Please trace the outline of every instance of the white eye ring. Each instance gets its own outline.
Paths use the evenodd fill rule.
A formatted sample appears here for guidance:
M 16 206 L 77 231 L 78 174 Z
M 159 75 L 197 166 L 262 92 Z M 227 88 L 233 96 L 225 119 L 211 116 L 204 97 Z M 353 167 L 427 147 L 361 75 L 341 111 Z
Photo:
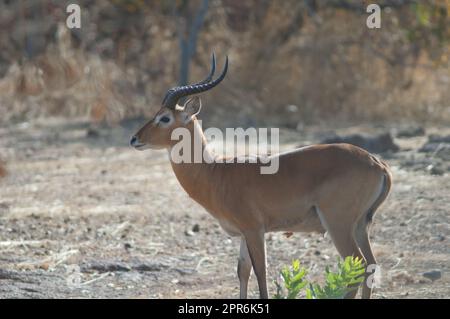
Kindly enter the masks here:
M 172 123 L 172 116 L 168 114 L 163 114 L 156 119 L 156 123 L 161 125 L 166 126 Z

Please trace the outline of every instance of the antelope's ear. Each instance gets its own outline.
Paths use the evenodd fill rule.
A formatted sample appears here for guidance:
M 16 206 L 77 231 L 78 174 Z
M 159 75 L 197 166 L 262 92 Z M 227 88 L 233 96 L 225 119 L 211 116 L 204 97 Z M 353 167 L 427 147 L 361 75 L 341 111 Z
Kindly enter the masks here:
M 200 112 L 202 106 L 201 99 L 197 96 L 195 96 L 191 98 L 184 104 L 183 111 L 186 117 L 185 119 L 184 119 L 187 124 L 190 120 L 191 122 L 192 117 L 196 115 Z

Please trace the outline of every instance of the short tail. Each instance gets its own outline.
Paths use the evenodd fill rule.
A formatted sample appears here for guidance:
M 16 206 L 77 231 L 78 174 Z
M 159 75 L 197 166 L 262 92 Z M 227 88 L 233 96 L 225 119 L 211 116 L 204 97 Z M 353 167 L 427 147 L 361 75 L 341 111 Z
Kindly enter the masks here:
M 383 187 L 381 192 L 379 196 L 372 205 L 367 212 L 366 217 L 367 224 L 370 224 L 376 211 L 379 207 L 384 201 L 390 192 L 392 185 L 392 174 L 388 165 L 388 164 L 381 160 L 377 159 L 379 164 L 383 171 Z

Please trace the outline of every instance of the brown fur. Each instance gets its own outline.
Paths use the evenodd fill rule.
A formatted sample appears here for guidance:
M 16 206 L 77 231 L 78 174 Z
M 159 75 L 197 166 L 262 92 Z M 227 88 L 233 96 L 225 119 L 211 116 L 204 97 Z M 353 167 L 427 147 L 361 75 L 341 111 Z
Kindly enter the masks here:
M 247 297 L 247 284 L 251 266 L 255 270 L 262 298 L 267 298 L 265 250 L 264 233 L 273 231 L 294 232 L 329 232 L 334 243 L 342 257 L 352 255 L 365 259 L 368 264 L 375 263 L 368 239 L 369 214 L 373 215 L 378 206 L 384 201 L 390 190 L 392 176 L 387 164 L 361 148 L 348 144 L 323 144 L 297 149 L 286 153 L 270 155 L 279 159 L 279 171 L 271 175 L 260 175 L 260 163 L 197 163 L 171 163 L 177 179 L 188 194 L 214 216 L 229 234 L 241 237 L 241 252 L 238 265 L 238 275 L 241 286 L 241 298 Z M 205 148 L 206 140 L 192 111 L 178 107 L 175 111 L 164 108 L 136 134 L 137 148 L 145 147 L 170 149 L 175 142 L 170 139 L 171 131 L 177 127 L 187 127 L 192 134 L 197 130 L 199 141 Z M 173 119 L 169 126 L 158 122 L 158 118 L 165 114 Z M 371 290 L 364 284 L 363 297 L 370 298 Z M 348 296 L 352 298 L 356 292 Z M 192 145 L 197 141 L 191 140 Z

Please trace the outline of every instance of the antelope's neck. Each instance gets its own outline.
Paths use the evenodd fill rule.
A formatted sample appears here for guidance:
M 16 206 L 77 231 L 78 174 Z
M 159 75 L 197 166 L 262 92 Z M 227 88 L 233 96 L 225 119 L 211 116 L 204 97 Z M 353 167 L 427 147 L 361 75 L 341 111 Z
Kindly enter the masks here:
M 179 163 L 173 160 L 171 153 L 173 148 L 169 149 L 169 157 L 174 172 L 181 185 L 188 194 L 192 198 L 208 210 L 213 208 L 213 200 L 212 196 L 215 184 L 214 179 L 216 165 L 209 160 L 205 162 L 204 158 L 210 159 L 214 158 L 214 154 L 208 150 L 206 139 L 200 126 L 196 120 L 193 120 L 192 125 L 188 128 L 190 132 L 190 149 L 192 153 L 190 162 L 183 162 Z M 194 157 L 194 152 L 200 150 L 201 147 L 201 155 L 200 162 L 194 162 L 194 159 L 198 160 L 200 156 L 198 153 L 196 157 Z

